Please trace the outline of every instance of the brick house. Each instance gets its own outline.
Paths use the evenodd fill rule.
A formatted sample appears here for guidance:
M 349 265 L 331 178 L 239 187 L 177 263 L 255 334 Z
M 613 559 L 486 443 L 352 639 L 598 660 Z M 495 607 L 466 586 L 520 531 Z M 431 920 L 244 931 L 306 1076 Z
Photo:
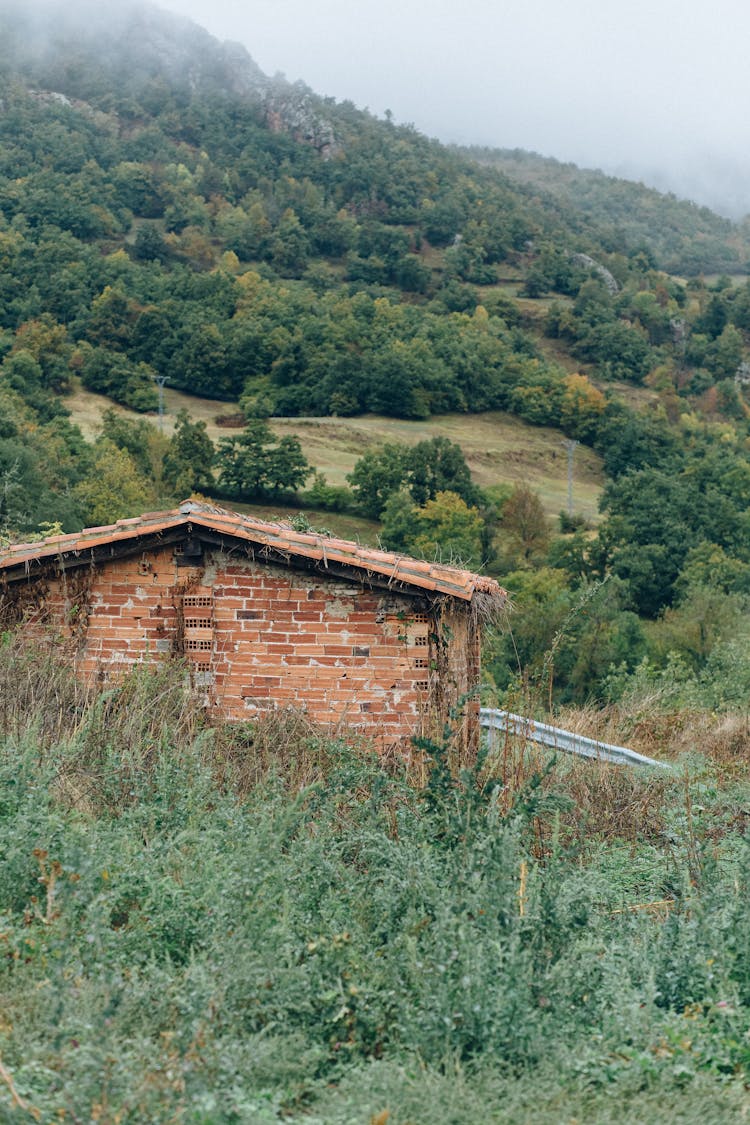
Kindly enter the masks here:
M 463 700 L 479 683 L 480 633 L 483 622 L 501 612 L 506 596 L 495 581 L 464 570 L 425 562 L 245 516 L 190 500 L 176 509 L 118 521 L 113 525 L 13 546 L 0 555 L 0 607 L 5 623 L 58 630 L 82 679 L 103 678 L 132 663 L 178 655 L 185 660 L 193 683 L 218 716 L 241 721 L 269 708 L 297 706 L 324 724 L 344 724 L 372 736 L 383 747 L 442 726 L 455 704 L 464 707 L 459 739 L 464 753 L 472 753 L 478 740 L 478 702 Z

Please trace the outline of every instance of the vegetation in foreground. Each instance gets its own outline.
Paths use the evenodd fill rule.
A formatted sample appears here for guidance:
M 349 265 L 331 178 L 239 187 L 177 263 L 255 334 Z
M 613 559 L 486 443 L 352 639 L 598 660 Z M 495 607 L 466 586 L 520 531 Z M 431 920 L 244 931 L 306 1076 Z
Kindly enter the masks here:
M 323 736 L 300 716 L 278 715 L 250 728 L 212 729 L 188 700 L 181 668 L 141 669 L 97 697 L 84 699 L 52 652 L 31 652 L 7 637 L 0 667 L 0 1120 L 217 1123 L 266 1121 L 432 1123 L 595 1121 L 739 1121 L 747 1111 L 750 1064 L 750 858 L 747 846 L 747 724 L 727 719 L 667 773 L 637 773 L 586 763 L 546 762 L 527 747 L 506 743 L 457 778 L 447 770 L 443 747 L 422 747 L 408 768 Z

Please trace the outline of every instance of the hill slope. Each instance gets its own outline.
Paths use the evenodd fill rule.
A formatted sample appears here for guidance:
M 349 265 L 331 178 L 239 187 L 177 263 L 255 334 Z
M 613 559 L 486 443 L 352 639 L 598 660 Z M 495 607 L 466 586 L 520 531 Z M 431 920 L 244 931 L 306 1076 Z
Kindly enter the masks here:
M 723 273 L 745 272 L 748 264 L 748 223 L 738 224 L 713 212 L 707 207 L 647 187 L 643 184 L 623 179 L 523 150 L 505 150 L 480 147 L 459 148 L 457 152 L 485 166 L 495 168 L 513 182 L 538 189 L 561 203 L 571 212 L 579 214 L 598 229 L 603 242 L 613 247 L 639 247 L 649 253 L 662 269 L 674 274 Z
M 242 46 L 219 43 L 199 27 L 145 5 L 121 5 L 114 14 L 6 4 L 0 7 L 0 325 L 5 333 L 0 352 L 27 351 L 23 328 L 43 315 L 64 330 L 54 374 L 42 370 L 41 385 L 55 393 L 65 390 L 65 365 L 80 374 L 86 386 L 139 409 L 154 406 L 154 375 L 192 393 L 231 400 L 262 395 L 278 414 L 355 414 L 366 410 L 411 418 L 458 410 L 506 409 L 543 423 L 518 387 L 548 387 L 563 375 L 548 359 L 547 335 L 566 364 L 606 383 L 622 378 L 637 385 L 666 361 L 674 386 L 687 395 L 701 393 L 735 370 L 745 355 L 742 337 L 713 344 L 728 323 L 745 332 L 750 318 L 745 293 L 706 315 L 707 294 L 689 292 L 654 269 L 726 264 L 743 268 L 749 254 L 740 228 L 670 199 L 603 178 L 587 196 L 577 172 L 568 191 L 547 165 L 486 167 L 413 131 L 263 75 Z M 508 298 L 507 278 L 526 296 L 523 306 Z M 22 391 L 29 377 L 12 377 Z

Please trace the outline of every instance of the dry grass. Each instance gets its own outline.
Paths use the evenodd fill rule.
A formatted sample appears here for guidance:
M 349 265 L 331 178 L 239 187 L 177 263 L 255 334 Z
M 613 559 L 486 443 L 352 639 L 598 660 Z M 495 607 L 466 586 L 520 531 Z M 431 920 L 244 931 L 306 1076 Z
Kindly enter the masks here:
M 556 719 L 557 726 L 607 742 L 623 745 L 651 757 L 677 762 L 695 754 L 701 755 L 712 765 L 721 769 L 723 777 L 750 777 L 750 716 L 742 713 L 717 714 L 698 710 L 662 711 L 642 700 L 637 711 L 628 710 L 616 705 L 603 709 L 583 708 L 562 712 Z
M 503 814 L 507 814 L 515 803 L 519 795 L 528 789 L 532 782 L 543 775 L 549 761 L 549 753 L 539 744 L 516 735 L 508 729 L 492 732 L 495 736 L 490 743 L 490 749 L 483 761 L 478 783 L 485 792 L 496 789 L 499 808 Z
M 675 733 L 670 748 L 671 754 L 677 759 L 688 754 L 699 753 L 713 771 L 727 784 L 736 781 L 747 781 L 750 776 L 750 717 L 746 714 L 730 714 L 718 715 L 696 712 L 689 713 L 683 722 L 681 716 L 673 716 Z
M 297 792 L 324 781 L 341 758 L 343 730 L 330 730 L 315 722 L 303 711 L 292 707 L 267 712 L 251 723 L 234 725 L 224 724 L 216 728 L 212 751 L 212 768 L 221 785 L 236 792 L 241 798 L 247 797 L 255 788 L 272 778 L 279 779 L 288 791 Z M 362 756 L 373 756 L 372 747 L 362 739 L 358 745 Z M 351 743 L 351 732 L 348 732 L 347 743 Z
M 162 769 L 207 770 L 221 787 L 244 797 L 270 778 L 280 779 L 286 789 L 296 791 L 324 780 L 340 760 L 345 747 L 355 745 L 363 758 L 373 754 L 372 746 L 345 729 L 325 727 L 312 721 L 302 710 L 270 710 L 250 724 L 213 723 L 201 694 L 191 690 L 189 670 L 182 662 L 174 660 L 135 665 L 88 691 L 77 681 L 63 646 L 52 635 L 28 638 L 20 630 L 8 635 L 0 650 L 0 737 L 33 743 L 41 760 L 54 760 L 57 770 L 55 793 L 65 804 L 89 815 L 102 810 L 117 811 L 138 801 L 143 789 Z
M 435 437 L 445 437 L 461 446 L 474 479 L 481 487 L 505 483 L 525 483 L 538 492 L 548 516 L 554 517 L 567 505 L 567 460 L 561 432 L 547 427 L 533 427 L 508 414 L 489 412 L 481 415 L 450 414 L 423 421 L 410 421 L 372 416 L 336 419 L 274 419 L 273 425 L 277 432 L 297 435 L 308 459 L 325 474 L 331 484 L 341 485 L 366 447 L 386 441 L 395 441 L 412 444 Z M 598 519 L 598 499 L 603 482 L 600 458 L 592 451 L 580 446 L 576 452 L 574 490 L 576 507 L 589 521 Z
M 641 770 L 578 759 L 570 764 L 562 779 L 563 788 L 571 802 L 570 807 L 562 810 L 560 817 L 561 827 L 568 839 L 582 840 L 591 836 L 606 840 L 615 839 L 629 841 L 634 845 L 638 842 L 660 842 L 665 828 L 666 804 L 675 780 L 668 775 L 654 776 Z
M 564 843 L 591 837 L 632 841 L 658 840 L 665 826 L 665 802 L 674 782 L 672 774 L 654 776 L 651 772 L 560 754 L 554 761 L 548 748 L 508 732 L 499 732 L 500 736 L 485 761 L 479 781 L 486 792 L 498 785 L 498 805 L 505 815 L 520 801 L 527 801 L 530 795 L 544 808 L 544 814 L 535 818 L 539 852 L 543 853 L 549 845 L 554 825 Z M 555 814 L 550 816 L 550 799 L 555 806 Z
M 139 665 L 95 692 L 85 692 L 77 682 L 62 647 L 53 637 L 27 639 L 19 632 L 7 635 L 0 653 L 0 735 L 20 742 L 29 737 L 43 761 L 54 747 L 63 746 L 64 754 L 55 753 L 58 796 L 82 812 L 115 811 L 138 801 L 142 788 L 166 768 L 210 773 L 222 788 L 246 799 L 259 785 L 274 780 L 293 793 L 323 782 L 355 752 L 364 760 L 373 756 L 372 744 L 343 727 L 333 730 L 314 723 L 303 711 L 270 710 L 252 723 L 213 725 L 200 697 L 191 691 L 188 670 L 178 661 Z M 658 842 L 663 835 L 668 809 L 682 798 L 678 786 L 689 777 L 707 777 L 720 794 L 714 828 L 718 837 L 748 820 L 746 810 L 735 802 L 733 785 L 750 777 L 750 718 L 746 715 L 717 715 L 699 712 L 629 714 L 614 706 L 603 710 L 571 710 L 556 717 L 559 726 L 677 763 L 690 763 L 685 770 L 658 773 L 559 755 L 552 767 L 549 750 L 512 734 L 500 731 L 476 781 L 488 796 L 493 792 L 501 812 L 507 813 L 521 801 L 542 801 L 536 823 L 540 853 L 548 847 L 554 824 L 562 840 L 583 842 L 592 838 Z M 428 776 L 422 756 L 415 751 L 380 759 L 380 767 L 419 788 Z M 550 817 L 550 800 L 558 811 Z
M 694 783 L 707 783 L 715 794 L 710 813 L 705 814 L 701 829 L 705 838 L 717 842 L 728 835 L 747 832 L 750 817 L 736 784 L 750 780 L 750 716 L 691 711 L 668 713 L 643 709 L 636 715 L 614 706 L 604 709 L 571 709 L 554 717 L 558 727 L 631 749 L 674 765 L 675 769 L 663 772 L 617 765 L 559 754 L 553 763 L 550 751 L 510 734 L 500 735 L 480 780 L 485 790 L 499 785 L 499 802 L 503 813 L 530 797 L 540 805 L 540 813 L 534 817 L 537 856 L 547 855 L 555 837 L 564 844 L 584 847 L 592 841 L 627 841 L 634 847 L 645 842 L 662 846 L 670 819 L 680 807 L 690 822 L 691 790 Z
M 19 630 L 5 633 L 0 650 L 0 736 L 20 741 L 32 733 L 40 748 L 44 749 L 62 740 L 75 730 L 90 701 L 89 695 L 76 680 L 58 639 L 52 634 L 39 635 L 31 644 Z
M 554 723 L 560 728 L 607 743 L 624 746 L 655 759 L 674 759 L 687 748 L 681 736 L 692 728 L 695 718 L 689 711 L 666 714 L 647 707 L 637 713 L 623 710 L 617 705 L 603 708 L 583 707 L 561 711 L 555 718 Z

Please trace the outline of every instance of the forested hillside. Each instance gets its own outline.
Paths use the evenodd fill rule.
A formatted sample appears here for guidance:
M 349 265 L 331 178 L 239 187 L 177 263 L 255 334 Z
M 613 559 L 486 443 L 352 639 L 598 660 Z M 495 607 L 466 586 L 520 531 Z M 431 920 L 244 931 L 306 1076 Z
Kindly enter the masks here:
M 564 699 L 622 693 L 637 666 L 647 676 L 671 666 L 695 688 L 712 660 L 742 678 L 731 646 L 740 643 L 750 585 L 748 426 L 750 285 L 723 276 L 707 285 L 700 272 L 746 270 L 749 257 L 747 230 L 671 197 L 526 156 L 453 151 L 405 127 L 262 74 L 242 47 L 218 43 L 194 25 L 143 5 L 101 15 L 2 4 L 0 21 L 0 531 L 7 536 L 36 534 L 44 522 L 70 530 L 176 500 L 193 489 L 236 503 L 291 499 L 299 506 L 356 512 L 381 521 L 383 540 L 394 549 L 459 558 L 503 576 L 519 607 L 514 641 L 500 639 L 486 666 L 501 689 L 521 666 Z M 295 436 L 274 434 L 269 416 L 378 414 L 405 419 L 502 410 L 533 426 L 548 426 L 597 452 L 607 478 L 597 534 L 568 512 L 555 534 L 533 493 L 502 481 L 480 490 L 469 475 L 460 447 L 445 439 L 365 448 L 346 488 L 332 486 L 306 462 Z M 66 413 L 66 395 L 79 384 L 146 415 L 158 406 L 157 382 L 213 399 L 235 430 L 216 445 L 188 410 L 167 435 L 146 419 L 108 412 L 97 440 L 87 443 Z M 554 678 L 544 654 L 555 643 Z
M 663 194 L 644 185 L 519 149 L 507 150 L 472 146 L 456 150 L 483 165 L 495 168 L 515 183 L 534 186 L 573 213 L 577 213 L 599 229 L 603 243 L 612 247 L 642 244 L 644 250 L 655 255 L 661 268 L 672 273 L 695 276 L 700 274 L 746 272 L 748 263 L 748 219 L 736 224 L 705 207 L 669 194 Z

